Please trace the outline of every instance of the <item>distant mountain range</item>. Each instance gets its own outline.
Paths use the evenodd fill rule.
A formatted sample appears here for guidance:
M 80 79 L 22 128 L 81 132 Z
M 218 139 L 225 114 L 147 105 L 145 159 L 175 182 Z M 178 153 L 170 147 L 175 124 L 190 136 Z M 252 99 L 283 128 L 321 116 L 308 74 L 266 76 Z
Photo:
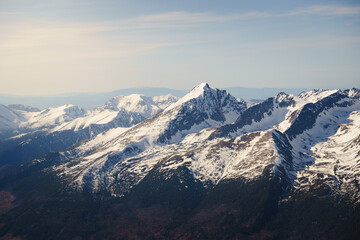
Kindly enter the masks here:
M 144 88 L 131 88 L 118 90 L 109 92 L 95 93 L 73 93 L 56 95 L 43 97 L 33 96 L 24 97 L 20 96 L 0 94 L 0 104 L 6 105 L 13 104 L 19 104 L 33 106 L 42 109 L 60 106 L 67 104 L 72 104 L 87 109 L 92 109 L 102 105 L 106 101 L 111 98 L 120 95 L 142 94 L 150 97 L 170 94 L 179 97 L 183 96 L 189 91 L 185 90 L 180 90 L 165 88 L 142 87 Z M 308 89 L 275 88 L 252 88 L 234 87 L 224 88 L 224 89 L 230 92 L 234 97 L 241 98 L 247 101 L 253 100 L 263 100 L 275 95 L 279 92 L 285 92 L 296 95 L 303 91 L 307 91 Z
M 170 95 L 151 97 L 141 95 L 119 96 L 111 98 L 103 105 L 92 110 L 87 110 L 71 105 L 42 110 L 20 105 L 0 106 L 0 120 L 13 130 L 10 137 L 4 137 L 0 142 L 0 238 L 49 239 L 285 239 L 357 239 L 360 232 L 360 90 L 355 88 L 347 90 L 309 90 L 296 95 L 281 92 L 253 105 L 233 96 L 227 91 L 213 88 L 206 83 L 202 83 L 180 98 Z
M 160 111 L 172 103 L 176 102 L 178 98 L 169 94 L 163 96 L 149 97 L 138 94 L 133 94 L 128 96 L 120 95 L 112 98 L 103 105 L 92 110 L 88 110 L 69 104 L 58 107 L 54 107 L 41 110 L 23 105 L 12 105 L 6 106 L 0 104 L 0 166 L 6 164 L 14 164 L 24 163 L 47 152 L 61 150 L 81 141 L 97 135 L 107 130 L 117 128 L 118 133 L 123 130 L 146 119 Z

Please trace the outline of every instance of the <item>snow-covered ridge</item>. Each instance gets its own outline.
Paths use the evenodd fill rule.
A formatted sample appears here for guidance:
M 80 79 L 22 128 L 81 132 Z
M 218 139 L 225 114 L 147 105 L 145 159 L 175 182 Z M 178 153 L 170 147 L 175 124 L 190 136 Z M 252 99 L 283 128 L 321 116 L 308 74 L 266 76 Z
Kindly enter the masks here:
M 316 89 L 315 90 L 307 91 L 308 92 L 303 92 L 299 94 L 298 99 L 302 99 L 307 102 L 312 102 L 312 103 L 320 100 L 330 95 L 340 91 L 339 89 L 332 90 Z
M 186 169 L 192 177 L 207 187 L 234 179 L 245 181 L 251 181 L 265 175 L 273 178 L 285 195 L 295 188 L 306 189 L 320 180 L 329 185 L 332 191 L 342 194 L 352 191 L 355 200 L 360 199 L 355 183 L 360 174 L 359 135 L 359 124 L 360 100 L 356 97 L 358 91 L 354 89 L 348 91 L 332 90 L 315 90 L 301 93 L 297 96 L 282 93 L 247 108 L 246 103 L 231 96 L 228 92 L 213 88 L 203 82 L 176 102 L 171 96 L 149 98 L 141 95 L 121 96 L 112 99 L 103 106 L 87 113 L 83 116 L 62 124 L 56 131 L 65 129 L 77 131 L 86 128 L 93 130 L 97 127 L 112 123 L 111 127 L 107 130 L 60 153 L 60 164 L 51 168 L 59 176 L 68 182 L 69 186 L 94 192 L 105 190 L 117 196 L 123 196 L 150 173 L 156 172 L 167 179 L 174 175 L 178 168 Z M 115 125 L 120 122 L 133 123 L 146 115 L 150 117 L 130 127 Z M 166 106 L 170 100 L 172 105 Z M 160 101 L 164 108 L 159 107 Z
M 350 97 L 360 99 L 360 89 L 354 88 L 350 89 L 348 89 L 343 92 L 345 93 Z
M 123 96 L 121 95 L 113 98 L 106 102 L 104 106 L 98 108 L 101 109 L 107 109 L 116 111 L 120 111 L 135 112 L 142 114 L 145 118 L 147 118 L 155 114 L 162 109 L 156 105 L 151 97 L 147 97 L 143 95 L 137 94 L 133 94 L 128 96 Z
M 310 166 L 316 166 L 317 162 L 329 162 L 332 169 L 337 158 L 345 156 L 347 167 L 343 167 L 347 177 L 359 170 L 358 159 L 359 139 L 356 116 L 360 110 L 359 100 L 342 91 L 334 90 L 316 90 L 302 93 L 298 96 L 281 93 L 263 102 L 239 111 L 241 103 L 224 92 L 212 88 L 206 84 L 200 84 L 183 98 L 160 113 L 131 128 L 118 136 L 115 131 L 110 130 L 104 134 L 104 139 L 100 136 L 84 143 L 71 151 L 62 154 L 67 157 L 63 164 L 53 169 L 61 176 L 72 179 L 69 184 L 74 187 L 93 191 L 106 190 L 115 195 L 123 195 L 144 178 L 150 171 L 155 169 L 166 178 L 170 177 L 178 167 L 186 167 L 194 177 L 208 186 L 227 180 L 240 178 L 246 182 L 268 173 L 275 177 L 284 193 L 288 193 L 295 182 L 295 187 L 299 176 L 308 176 L 312 179 L 320 170 L 302 174 Z M 330 152 L 317 152 L 321 143 L 331 143 L 334 147 L 339 143 L 341 147 L 336 147 L 336 157 L 329 158 Z M 315 122 L 304 126 L 300 121 L 304 114 Z M 300 129 L 291 139 L 286 131 L 292 128 Z M 348 189 L 352 189 L 352 184 L 346 185 Z M 227 134 L 217 135 L 220 131 Z M 220 113 L 213 109 L 221 109 Z M 226 114 L 231 117 L 226 120 Z M 317 109 L 309 112 L 308 109 Z M 340 134 L 338 129 L 342 129 Z
M 59 107 L 46 109 L 38 113 L 29 114 L 26 122 L 20 124 L 20 128 L 27 128 L 36 129 L 49 127 L 53 127 L 60 124 L 73 120 L 80 117 L 84 117 L 87 113 L 85 109 L 69 104 L 67 104 Z
M 83 109 L 72 105 L 69 104 L 58 107 L 46 109 L 41 111 L 35 108 L 30 107 L 21 105 L 9 105 L 9 107 L 3 106 L 5 105 L 0 105 L 0 119 L 6 119 L 12 126 L 12 130 L 17 130 L 21 132 L 21 130 L 34 130 L 44 128 L 49 128 L 72 120 L 86 115 L 87 111 Z
M 70 104 L 54 108 L 46 109 L 42 111 L 36 111 L 32 108 L 21 106 L 12 106 L 12 108 L 0 105 L 0 165 L 5 164 L 18 164 L 26 162 L 49 151 L 59 151 L 79 142 L 90 138 L 110 129 L 118 129 L 117 135 L 134 125 L 159 112 L 161 109 L 151 98 L 141 95 L 132 95 L 130 96 L 119 96 L 108 101 L 104 106 L 91 110 L 85 110 Z M 167 96 L 160 96 L 155 99 L 161 101 L 161 105 L 165 107 L 175 101 L 177 97 Z
M 117 126 L 128 127 L 141 121 L 155 114 L 177 100 L 177 97 L 170 95 L 153 97 L 153 98 L 138 94 L 134 94 L 129 96 L 118 96 L 113 98 L 108 101 L 104 105 L 93 110 L 86 110 L 74 105 L 68 104 L 62 106 L 45 109 L 41 111 L 35 108 L 18 104 L 13 104 L 8 106 L 0 105 L 0 132 L 13 131 L 12 136 L 41 129 L 47 129 L 52 132 L 67 130 L 73 130 L 77 131 L 88 127 L 95 124 L 98 125 L 110 124 L 114 121 L 113 127 Z
M 53 129 L 52 132 L 56 131 L 71 130 L 78 130 L 86 128 L 90 126 L 99 125 L 97 126 L 110 125 L 109 129 L 113 127 L 129 127 L 138 123 L 154 115 L 159 112 L 164 108 L 176 101 L 178 98 L 171 95 L 153 97 L 149 97 L 139 94 L 131 94 L 133 95 L 125 96 L 121 95 L 113 98 L 108 101 L 102 106 L 87 112 L 86 116 L 74 120 L 68 123 L 60 125 Z M 160 104 L 156 103 L 160 101 Z
M 296 96 L 282 92 L 271 98 L 251 106 L 237 119 L 235 123 L 223 126 L 215 131 L 211 138 L 214 137 L 234 136 L 249 132 L 270 129 L 276 129 L 284 133 L 292 124 L 306 104 L 313 104 L 322 100 L 328 98 L 337 94 L 343 96 L 347 96 L 345 93 L 339 90 L 311 90 L 313 91 L 303 92 Z
M 173 103 L 174 103 L 179 100 L 179 98 L 170 94 L 166 94 L 168 95 L 158 96 L 156 96 L 152 98 L 153 102 L 157 104 L 157 106 L 161 108 L 161 109 L 165 109 L 165 108 Z
M 4 105 L 0 104 L 0 131 L 4 131 L 11 130 L 16 128 L 19 121 L 21 121 L 21 116 L 17 116 L 16 112 Z
M 126 139 L 126 142 L 136 141 L 140 140 L 144 142 L 145 137 L 148 144 L 155 144 L 159 141 L 163 143 L 162 138 L 166 138 L 168 140 L 179 141 L 186 135 L 190 133 L 197 132 L 207 127 L 217 126 L 217 125 L 235 120 L 237 116 L 231 116 L 229 107 L 234 111 L 239 111 L 238 115 L 245 107 L 235 99 L 231 97 L 228 93 L 221 95 L 216 94 L 222 92 L 217 89 L 212 89 L 209 87 L 198 91 L 200 88 L 194 89 L 197 94 L 190 92 L 191 98 L 187 95 L 168 107 L 159 114 L 131 128 L 127 132 L 113 140 L 113 143 Z M 208 110 L 212 110 L 214 109 L 221 112 L 223 118 L 218 119 L 218 116 L 212 116 L 213 112 L 205 112 Z M 122 148 L 121 145 L 113 144 L 119 147 L 119 152 Z M 209 94 L 206 90 L 215 94 Z M 130 136 L 131 140 L 126 137 L 124 136 Z M 225 117 L 224 113 L 228 114 Z
M 88 184 L 95 186 L 100 186 L 102 181 L 99 176 L 105 174 L 106 181 L 112 182 L 109 175 L 103 171 L 109 171 L 116 172 L 121 171 L 122 162 L 132 157 L 155 151 L 164 147 L 179 143 L 190 134 L 197 133 L 203 129 L 211 127 L 216 127 L 234 121 L 237 117 L 246 107 L 246 103 L 240 102 L 225 91 L 211 88 L 206 84 L 201 84 L 188 94 L 175 103 L 171 105 L 158 114 L 136 125 L 125 132 L 108 140 L 107 142 L 100 142 L 102 138 L 95 138 L 64 154 L 75 161 L 79 161 L 83 167 L 80 175 L 77 173 L 79 168 L 70 163 L 60 167 L 57 171 L 62 171 L 65 175 L 76 176 L 74 180 L 78 186 L 82 187 Z M 111 129 L 105 135 L 111 136 Z M 93 179 L 89 182 L 88 183 L 88 179 Z

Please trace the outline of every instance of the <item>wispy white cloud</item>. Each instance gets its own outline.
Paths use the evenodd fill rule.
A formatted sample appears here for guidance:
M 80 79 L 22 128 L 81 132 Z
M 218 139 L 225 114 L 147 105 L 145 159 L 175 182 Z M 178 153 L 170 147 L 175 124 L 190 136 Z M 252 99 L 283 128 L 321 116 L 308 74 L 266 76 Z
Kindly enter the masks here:
M 211 12 L 192 12 L 176 11 L 157 14 L 146 15 L 127 19 L 118 20 L 96 24 L 90 23 L 94 26 L 87 26 L 83 28 L 83 24 L 77 26 L 73 24 L 75 28 L 79 27 L 85 29 L 87 31 L 111 31 L 118 30 L 141 29 L 147 29 L 183 27 L 190 27 L 197 26 L 201 24 L 212 23 L 218 23 L 242 20 L 246 20 L 266 18 L 280 18 L 300 16 L 306 15 L 331 16 L 349 16 L 360 15 L 360 5 L 349 6 L 345 5 L 316 5 L 283 12 L 267 12 L 253 11 L 234 14 L 221 15 Z M 18 15 L 23 13 L 20 12 L 0 12 L 0 17 L 3 16 Z M 67 28 L 70 27 L 68 23 Z
M 148 29 L 165 28 L 186 27 L 190 27 L 199 26 L 200 24 L 213 23 L 222 23 L 234 21 L 244 19 L 242 20 L 267 17 L 272 16 L 264 12 L 248 12 L 240 14 L 221 15 L 210 12 L 185 12 L 177 11 L 175 12 L 168 12 L 159 14 L 147 15 L 120 21 L 111 24 L 116 25 L 120 29 L 126 30 L 127 29 Z
M 327 5 L 317 5 L 304 8 L 297 9 L 281 13 L 263 12 L 254 11 L 235 14 L 221 15 L 210 12 L 171 12 L 142 16 L 122 21 L 116 23 L 119 29 L 130 29 L 153 28 L 189 27 L 205 23 L 217 23 L 241 20 L 247 20 L 263 18 L 281 18 L 307 15 L 330 16 L 349 16 L 360 15 L 360 6 Z
M 195 13 L 185 12 L 170 12 L 166 13 L 138 17 L 129 21 L 140 22 L 175 22 L 192 23 L 215 22 L 224 22 L 231 21 L 239 19 L 256 18 L 269 16 L 269 13 L 259 12 L 248 12 L 240 14 L 220 15 L 210 12 L 199 12 Z
M 305 8 L 299 9 L 283 14 L 283 16 L 287 16 L 306 15 L 314 15 L 335 16 L 344 16 L 359 15 L 360 13 L 360 6 L 351 6 L 331 5 L 317 5 L 308 7 Z
M 360 6 L 322 5 L 317 5 L 281 13 L 259 12 L 248 12 L 236 14 L 221 15 L 210 12 L 171 12 L 142 16 L 126 19 L 108 22 L 86 23 L 67 23 L 59 21 L 41 20 L 34 20 L 24 19 L 21 22 L 5 21 L 0 22 L 0 53 L 2 56 L 11 54 L 29 52 L 33 51 L 50 53 L 73 57 L 82 56 L 90 57 L 115 56 L 130 56 L 146 54 L 150 50 L 160 48 L 166 46 L 180 44 L 173 42 L 163 42 L 158 38 L 152 41 L 148 39 L 143 41 L 139 40 L 135 43 L 120 30 L 162 29 L 182 27 L 192 27 L 210 23 L 222 23 L 243 20 L 267 18 L 282 18 L 306 15 L 345 16 L 360 15 Z M 20 13 L 0 12 L 1 16 L 11 15 Z M 117 32 L 110 36 L 102 34 L 104 32 Z M 37 54 L 33 52 L 30 54 Z

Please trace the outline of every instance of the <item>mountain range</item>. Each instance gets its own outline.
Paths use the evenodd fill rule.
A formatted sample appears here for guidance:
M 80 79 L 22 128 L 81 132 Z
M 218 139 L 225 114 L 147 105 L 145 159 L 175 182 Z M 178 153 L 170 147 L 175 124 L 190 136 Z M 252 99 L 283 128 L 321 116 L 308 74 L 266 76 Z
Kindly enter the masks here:
M 42 110 L 18 105 L 0 106 L 3 138 L 0 143 L 0 184 L 1 236 L 31 239 L 103 238 L 112 239 L 355 239 L 360 233 L 360 190 L 360 90 L 355 88 L 347 90 L 313 90 L 294 95 L 281 92 L 256 104 L 249 104 L 226 91 L 210 87 L 207 83 L 201 83 L 180 99 L 174 96 L 148 97 L 141 95 L 119 96 L 111 99 L 102 106 L 90 111 L 70 105 Z
M 88 110 L 69 104 L 58 107 L 41 110 L 21 105 L 8 105 L 10 106 L 0 105 L 0 123 L 2 127 L 0 129 L 0 165 L 16 163 L 23 163 L 31 160 L 49 151 L 58 151 L 110 129 L 114 129 L 119 132 L 123 131 L 127 128 L 142 121 L 155 114 L 163 108 L 179 99 L 171 95 L 167 95 L 155 97 L 147 97 L 143 95 L 135 94 L 127 96 L 120 95 L 109 100 L 104 105 L 92 110 Z
M 176 89 L 149 87 L 140 87 L 138 88 L 130 88 L 117 90 L 109 92 L 79 93 L 72 93 L 44 96 L 21 96 L 0 94 L 0 103 L 5 105 L 22 103 L 20 104 L 30 105 L 42 109 L 70 104 L 76 105 L 86 109 L 93 109 L 102 105 L 108 99 L 121 95 L 142 94 L 149 97 L 160 96 L 170 94 L 178 97 L 182 97 L 189 91 Z M 272 96 L 281 91 L 297 95 L 298 94 L 303 91 L 307 91 L 309 89 L 285 88 L 256 88 L 234 87 L 229 87 L 224 89 L 231 92 L 233 96 L 244 99 L 248 101 L 257 101 L 265 99 Z

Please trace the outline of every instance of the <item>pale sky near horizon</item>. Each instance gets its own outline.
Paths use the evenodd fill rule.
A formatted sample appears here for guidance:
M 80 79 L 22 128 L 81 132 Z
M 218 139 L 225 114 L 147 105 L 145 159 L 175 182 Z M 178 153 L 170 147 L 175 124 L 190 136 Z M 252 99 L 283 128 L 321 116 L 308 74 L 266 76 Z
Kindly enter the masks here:
M 181 1 L 157 0 L 152 1 L 144 0 L 123 1 L 107 0 L 65 0 L 61 1 L 49 0 L 0 0 L 0 93 L 22 95 L 47 95 L 74 92 L 98 92 L 144 86 L 180 89 L 189 89 L 201 82 L 208 82 L 212 86 L 220 88 L 235 86 L 249 87 L 304 88 L 344 88 L 360 87 L 360 1 L 316 1 L 312 0 L 294 1 L 245 1 L 185 0 Z

